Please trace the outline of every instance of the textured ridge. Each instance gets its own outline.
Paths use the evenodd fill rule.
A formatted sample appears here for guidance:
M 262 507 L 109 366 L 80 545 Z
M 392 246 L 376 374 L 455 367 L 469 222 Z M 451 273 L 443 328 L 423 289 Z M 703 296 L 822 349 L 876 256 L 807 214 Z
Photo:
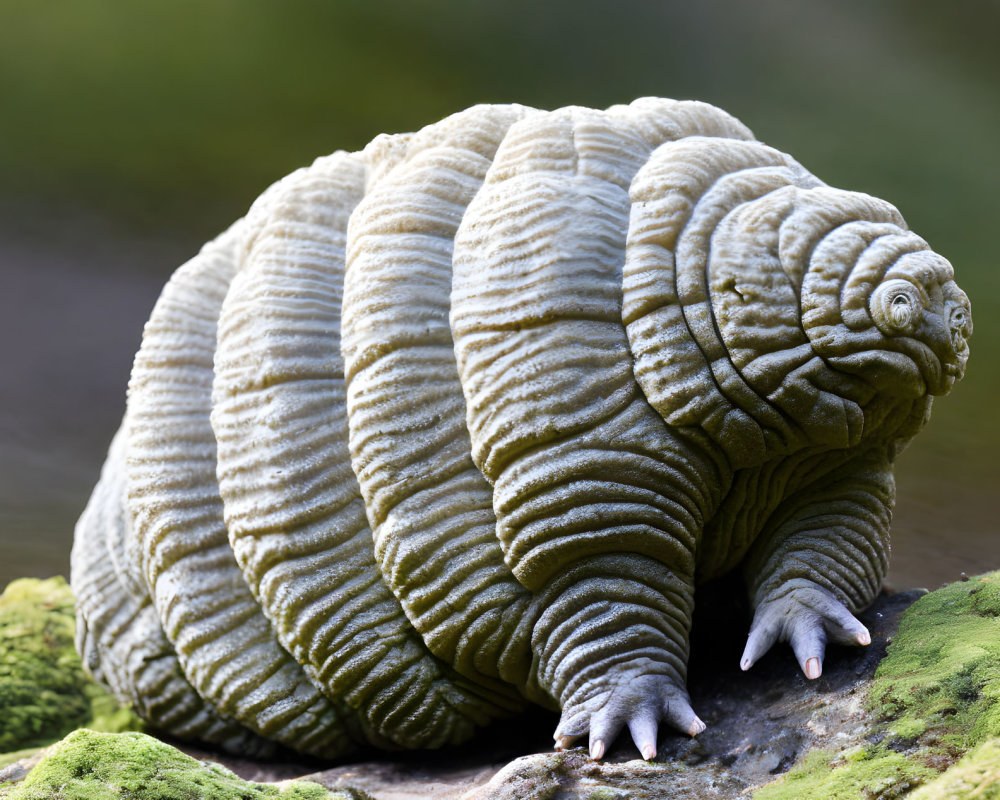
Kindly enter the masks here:
M 71 577 L 78 608 L 77 647 L 89 672 L 109 687 L 121 704 L 131 706 L 140 716 L 154 721 L 165 733 L 182 738 L 195 738 L 220 745 L 231 752 L 268 756 L 274 745 L 256 736 L 235 721 L 221 717 L 188 683 L 148 595 L 122 580 L 119 571 L 128 522 L 125 512 L 125 435 L 120 429 L 113 440 L 98 484 L 76 527 L 71 563 Z
M 343 330 L 352 461 L 367 505 L 378 565 L 413 625 L 435 654 L 494 694 L 501 707 L 514 708 L 519 704 L 497 677 L 529 690 L 531 596 L 510 576 L 493 535 L 490 488 L 472 463 L 461 391 L 448 321 L 453 237 L 467 205 L 480 186 L 494 152 L 511 123 L 534 112 L 519 106 L 477 106 L 415 134 L 406 160 L 370 191 L 352 218 L 349 232 Z M 457 597 L 479 600 L 458 605 Z
M 128 509 L 136 538 L 145 557 L 146 576 L 167 637 L 172 642 L 187 677 L 203 697 L 256 732 L 287 745 L 322 756 L 339 756 L 352 747 L 342 720 L 345 712 L 335 709 L 308 680 L 301 667 L 276 642 L 271 628 L 244 582 L 229 546 L 215 472 L 216 447 L 209 420 L 216 319 L 232 275 L 237 225 L 175 273 L 152 313 L 133 370 L 128 403 Z
M 467 214 L 457 237 L 451 318 L 476 462 L 494 485 L 493 503 L 508 564 L 524 586 L 536 591 L 567 561 L 597 552 L 636 551 L 670 560 L 681 541 L 690 552 L 701 509 L 688 506 L 670 466 L 657 464 L 678 449 L 659 417 L 647 406 L 633 377 L 627 339 L 621 323 L 621 274 L 631 178 L 645 162 L 651 149 L 631 121 L 641 114 L 607 113 L 571 108 L 527 119 L 512 128 L 497 155 L 488 180 Z M 668 501 L 661 493 L 666 486 L 674 497 Z
M 343 363 L 339 354 L 341 301 L 347 221 L 363 194 L 368 170 L 362 157 L 339 153 L 289 177 L 265 209 L 266 223 L 259 225 L 224 305 L 216 354 L 213 423 L 220 447 L 219 477 L 234 552 L 280 640 L 331 698 L 343 698 L 361 714 L 372 743 L 390 742 L 415 747 L 461 741 L 493 713 L 481 690 L 449 685 L 451 668 L 432 659 L 387 587 L 378 579 L 365 512 L 348 454 Z M 284 504 L 279 499 L 294 486 L 296 502 Z M 379 667 L 391 663 L 403 676 Z M 350 591 L 323 591 L 330 584 Z

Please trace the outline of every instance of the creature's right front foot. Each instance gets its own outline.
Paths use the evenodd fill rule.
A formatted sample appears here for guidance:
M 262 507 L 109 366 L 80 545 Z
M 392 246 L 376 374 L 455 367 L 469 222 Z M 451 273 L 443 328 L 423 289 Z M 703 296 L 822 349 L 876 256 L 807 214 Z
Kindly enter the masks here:
M 569 747 L 578 739 L 589 732 L 589 751 L 592 758 L 599 761 L 626 725 L 642 757 L 647 760 L 655 758 L 658 729 L 662 721 L 679 731 L 694 737 L 707 727 L 692 710 L 687 690 L 669 675 L 622 673 L 615 676 L 614 682 L 602 681 L 600 686 L 589 685 L 581 688 L 565 707 L 554 735 L 556 748 L 561 750 Z

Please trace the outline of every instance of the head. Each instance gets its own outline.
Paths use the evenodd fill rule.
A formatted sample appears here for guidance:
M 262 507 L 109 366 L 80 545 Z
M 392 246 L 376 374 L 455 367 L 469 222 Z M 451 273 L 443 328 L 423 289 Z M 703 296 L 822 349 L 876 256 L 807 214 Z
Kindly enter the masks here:
M 829 247 L 817 247 L 810 265 L 830 275 L 831 265 L 838 262 L 839 286 L 827 286 L 825 323 L 809 334 L 817 351 L 833 368 L 857 376 L 874 387 L 880 394 L 908 398 L 946 394 L 964 374 L 969 351 L 967 341 L 973 331 L 969 298 L 955 283 L 951 263 L 931 250 L 923 240 L 893 222 L 856 222 L 828 235 Z M 809 301 L 804 290 L 803 302 Z
M 882 334 L 901 352 L 908 354 L 918 366 L 928 394 L 945 395 L 964 374 L 969 352 L 967 340 L 972 334 L 971 306 L 967 297 L 954 281 L 952 267 L 945 259 L 930 250 L 908 254 L 892 265 L 869 298 L 868 309 L 871 319 Z
M 968 300 L 954 283 L 951 266 L 908 229 L 898 210 L 885 200 L 826 186 L 789 157 L 760 143 L 692 136 L 657 148 L 631 183 L 632 208 L 623 271 L 623 317 L 638 380 L 651 404 L 671 426 L 701 426 L 725 450 L 733 466 L 744 467 L 807 445 L 848 448 L 880 426 L 883 415 L 896 407 L 905 415 L 929 408 L 929 395 L 946 393 L 964 371 L 971 325 Z

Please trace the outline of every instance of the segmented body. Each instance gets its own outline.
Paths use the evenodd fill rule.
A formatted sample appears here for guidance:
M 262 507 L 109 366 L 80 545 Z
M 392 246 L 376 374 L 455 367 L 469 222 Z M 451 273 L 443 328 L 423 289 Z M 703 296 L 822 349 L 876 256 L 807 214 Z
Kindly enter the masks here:
M 532 701 L 563 708 L 562 736 L 629 723 L 683 693 L 694 582 L 744 565 L 757 607 L 807 580 L 853 611 L 870 602 L 884 573 L 892 498 L 891 460 L 964 368 L 968 302 L 953 283 L 949 265 L 911 233 L 894 207 L 868 196 L 830 189 L 786 155 L 754 141 L 745 126 L 711 105 L 648 99 L 600 112 L 576 107 L 546 113 L 518 106 L 476 106 L 412 135 L 381 136 L 360 153 L 327 156 L 270 187 L 246 216 L 174 275 L 153 312 L 132 372 L 126 415 L 95 493 L 77 528 L 72 581 L 79 598 L 79 645 L 92 672 L 155 724 L 178 736 L 199 737 L 244 751 L 270 740 L 322 757 L 342 756 L 361 744 L 431 748 L 468 739 L 477 728 Z M 894 294 L 875 310 L 868 302 L 891 277 L 924 287 L 920 313 L 942 317 L 939 327 L 919 328 Z M 682 730 L 693 727 L 677 703 L 659 714 Z

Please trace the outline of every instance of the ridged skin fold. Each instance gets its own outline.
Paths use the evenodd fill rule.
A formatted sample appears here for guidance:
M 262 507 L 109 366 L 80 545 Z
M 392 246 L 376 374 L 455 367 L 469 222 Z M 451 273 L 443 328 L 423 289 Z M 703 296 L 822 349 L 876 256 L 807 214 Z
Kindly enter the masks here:
M 216 475 L 216 444 L 210 423 L 215 331 L 221 304 L 234 273 L 235 252 L 240 230 L 239 223 L 176 272 L 154 308 L 133 367 L 127 411 L 127 506 L 152 596 L 165 630 L 192 685 L 222 713 L 235 718 L 256 732 L 287 746 L 323 757 L 338 757 L 354 748 L 348 727 L 353 712 L 323 696 L 288 652 L 280 647 L 268 622 L 243 579 L 230 547 Z
M 243 243 L 246 255 L 226 297 L 218 329 L 212 419 L 219 447 L 218 473 L 231 545 L 241 568 L 281 642 L 330 698 L 344 698 L 362 717 L 371 742 L 423 748 L 464 740 L 472 730 L 511 703 L 511 689 L 502 686 L 499 710 L 490 707 L 485 690 L 456 675 L 448 663 L 435 660 L 410 625 L 395 596 L 379 578 L 361 493 L 351 468 L 345 407 L 346 387 L 339 344 L 347 221 L 364 194 L 368 168 L 362 156 L 338 153 L 286 178 L 258 214 L 252 211 L 247 223 L 255 235 Z
M 529 686 L 531 624 L 536 615 L 531 594 L 510 575 L 493 532 L 492 490 L 471 459 L 465 411 L 449 324 L 453 237 L 469 203 L 476 194 L 509 125 L 535 112 L 519 106 L 477 106 L 419 132 L 411 139 L 406 159 L 369 191 L 352 218 L 349 231 L 343 329 L 352 461 L 368 510 L 376 556 L 384 578 L 433 653 L 496 693 L 506 680 L 541 700 L 545 698 Z
M 787 641 L 807 678 L 820 675 L 826 642 L 867 645 L 871 637 L 854 615 L 872 601 L 887 570 L 895 456 L 928 420 L 932 402 L 965 374 L 972 311 L 950 268 L 885 200 L 828 187 L 789 156 L 758 142 L 740 121 L 705 103 L 646 98 L 600 111 L 575 106 L 548 112 L 512 105 L 478 105 L 410 134 L 380 135 L 361 151 L 326 156 L 266 189 L 245 217 L 174 274 L 152 314 L 133 368 L 125 421 L 75 535 L 72 581 L 80 601 L 78 645 L 90 672 L 152 723 L 173 734 L 259 754 L 275 743 L 329 759 L 367 746 L 428 748 L 457 744 L 531 701 L 559 709 L 558 748 L 587 735 L 594 759 L 627 727 L 643 758 L 652 758 L 661 726 L 694 735 L 703 730 L 685 687 L 695 585 L 735 570 L 743 574 L 754 610 L 741 666 L 747 670 L 776 642 Z
M 71 578 L 77 602 L 77 647 L 89 674 L 109 687 L 118 700 L 146 719 L 155 720 L 159 729 L 178 738 L 203 740 L 235 753 L 266 757 L 276 748 L 235 721 L 221 716 L 211 704 L 202 699 L 188 682 L 171 645 L 165 635 L 144 584 L 138 585 L 121 569 L 129 521 L 125 511 L 125 435 L 120 429 L 113 440 L 98 484 L 76 527 L 71 562 Z
M 780 505 L 770 519 L 768 535 L 761 537 L 746 563 L 749 589 L 758 602 L 765 596 L 786 592 L 795 580 L 803 579 L 818 582 L 833 593 L 853 612 L 864 610 L 881 588 L 881 578 L 888 569 L 888 532 L 895 492 L 893 477 L 886 458 L 870 452 L 859 464 L 850 463 L 826 475 L 822 486 L 807 495 L 793 496 Z M 871 571 L 859 572 L 855 567 L 857 563 L 873 564 Z
M 524 585 L 535 591 L 568 561 L 591 553 L 623 551 L 690 556 L 701 510 L 684 485 L 668 499 L 657 491 L 676 483 L 670 466 L 658 463 L 678 447 L 636 384 L 622 321 L 621 275 L 629 210 L 628 186 L 656 143 L 647 142 L 634 122 L 639 115 L 571 108 L 529 118 L 511 129 L 496 157 L 487 182 L 469 210 L 457 235 L 451 317 L 475 460 L 494 487 L 493 504 L 509 567 Z M 654 121 L 664 109 L 644 109 Z M 700 496 L 700 478 L 687 478 Z
M 510 570 L 524 586 L 545 598 L 545 612 L 536 624 L 533 641 L 538 658 L 538 680 L 565 709 L 586 703 L 628 674 L 665 674 L 678 688 L 684 685 L 694 584 L 696 542 L 719 477 L 714 462 L 671 433 L 648 403 L 634 377 L 622 317 L 622 278 L 631 180 L 661 140 L 647 138 L 657 119 L 674 108 L 649 107 L 603 112 L 574 108 L 532 116 L 514 125 L 498 151 L 484 187 L 470 207 L 456 236 L 451 318 L 475 461 L 492 484 L 497 530 Z M 573 564 L 600 576 L 568 583 L 560 579 Z M 606 558 L 604 554 L 627 554 L 649 558 Z M 721 119 L 722 131 L 742 136 L 742 126 L 728 130 Z M 670 136 L 690 132 L 671 127 Z

